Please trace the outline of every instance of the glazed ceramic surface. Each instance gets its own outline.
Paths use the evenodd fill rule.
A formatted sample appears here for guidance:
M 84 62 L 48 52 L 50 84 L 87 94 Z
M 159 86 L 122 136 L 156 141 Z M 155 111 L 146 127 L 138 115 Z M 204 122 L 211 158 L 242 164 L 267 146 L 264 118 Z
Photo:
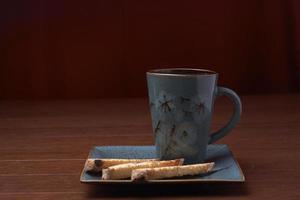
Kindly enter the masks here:
M 227 88 L 217 87 L 217 73 L 208 70 L 192 69 L 185 69 L 177 68 L 175 69 L 169 69 L 153 70 L 147 73 L 148 90 L 150 107 L 152 120 L 153 131 L 155 135 L 155 144 L 157 157 L 164 160 L 179 158 L 184 158 L 189 163 L 198 163 L 203 161 L 205 157 L 208 144 L 213 142 L 227 134 L 235 125 L 240 118 L 241 110 L 241 103 L 239 97 L 231 90 Z M 211 135 L 209 133 L 211 122 L 214 100 L 216 95 L 227 95 L 233 100 L 235 111 L 229 123 L 219 131 Z
M 145 183 L 177 183 L 200 182 L 243 182 L 245 179 L 243 174 L 237 162 L 234 158 L 232 154 L 227 145 L 217 145 L 208 145 L 207 152 L 206 162 L 215 162 L 215 166 L 211 173 L 202 175 L 194 176 L 188 176 L 179 178 L 159 180 L 153 180 Z M 126 158 L 124 159 L 133 158 L 156 158 L 155 147 L 153 146 L 98 146 L 91 149 L 89 154 L 89 158 Z M 83 170 L 80 178 L 81 182 L 88 183 L 134 183 L 129 180 L 101 180 L 101 174 L 96 175 L 87 173 Z

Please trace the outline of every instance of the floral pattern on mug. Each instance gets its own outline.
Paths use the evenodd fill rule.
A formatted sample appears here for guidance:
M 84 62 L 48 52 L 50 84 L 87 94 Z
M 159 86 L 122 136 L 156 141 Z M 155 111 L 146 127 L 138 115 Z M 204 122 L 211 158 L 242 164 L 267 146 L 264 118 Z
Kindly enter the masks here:
M 191 107 L 191 109 L 193 113 L 193 118 L 195 122 L 201 123 L 205 121 L 210 112 L 209 111 L 205 104 L 205 103 L 201 98 L 201 97 L 197 95 L 192 98 Z
M 159 121 L 156 126 L 154 130 L 156 135 L 155 138 L 156 147 L 159 147 L 155 150 L 157 150 L 158 155 L 164 155 L 169 144 L 171 132 L 172 132 L 172 125 L 163 123 L 160 121 Z
M 168 157 L 170 156 L 175 158 L 179 158 L 183 156 L 184 155 L 193 156 L 197 153 L 197 149 L 191 147 L 197 143 L 197 136 L 198 132 L 197 125 L 194 123 L 188 122 L 184 122 L 176 126 L 174 124 L 172 128 L 168 135 L 169 136 L 168 138 L 167 145 L 164 151 L 160 152 L 162 157 L 160 158 L 164 159 L 164 157 Z
M 194 148 L 190 148 L 197 143 L 197 136 L 199 129 L 206 119 L 208 119 L 209 111 L 201 97 L 197 95 L 192 97 L 181 96 L 177 97 L 162 90 L 157 97 L 156 101 L 150 103 L 151 114 L 153 122 L 153 129 L 156 136 L 155 141 L 158 155 L 162 159 L 170 157 L 176 158 L 182 157 L 184 155 L 194 156 L 198 151 Z
M 159 119 L 164 122 L 168 121 L 173 120 L 176 113 L 175 99 L 174 96 L 163 91 L 161 91 L 155 103 L 155 106 L 157 114 Z

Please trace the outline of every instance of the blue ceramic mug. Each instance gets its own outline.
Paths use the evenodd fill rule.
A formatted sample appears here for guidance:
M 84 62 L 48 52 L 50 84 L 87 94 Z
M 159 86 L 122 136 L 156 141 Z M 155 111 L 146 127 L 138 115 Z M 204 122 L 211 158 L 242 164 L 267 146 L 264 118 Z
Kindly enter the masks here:
M 186 163 L 196 163 L 204 161 L 206 154 L 207 145 L 214 142 L 223 137 L 231 131 L 240 119 L 242 108 L 240 99 L 235 92 L 227 88 L 217 86 L 217 82 L 218 74 L 214 71 L 199 69 L 177 68 L 160 69 L 147 72 L 147 77 L 149 100 L 151 112 L 153 131 L 155 135 L 155 143 L 157 156 L 161 159 L 165 160 L 179 158 L 185 158 Z M 222 96 L 223 94 L 232 100 L 234 107 L 234 112 L 229 122 L 217 132 L 210 134 L 209 132 L 211 123 L 214 100 L 216 96 Z

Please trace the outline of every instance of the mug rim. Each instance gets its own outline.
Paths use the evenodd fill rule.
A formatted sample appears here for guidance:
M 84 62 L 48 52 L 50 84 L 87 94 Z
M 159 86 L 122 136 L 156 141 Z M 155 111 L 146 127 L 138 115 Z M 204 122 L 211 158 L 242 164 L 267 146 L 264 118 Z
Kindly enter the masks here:
M 218 73 L 212 70 L 196 68 L 163 68 L 159 69 L 154 69 L 147 71 L 147 75 L 151 75 L 166 76 L 174 76 L 187 77 L 204 76 L 210 76 L 217 75 Z M 175 73 L 175 71 L 180 71 L 193 72 L 195 73 Z M 171 72 L 174 71 L 174 73 Z

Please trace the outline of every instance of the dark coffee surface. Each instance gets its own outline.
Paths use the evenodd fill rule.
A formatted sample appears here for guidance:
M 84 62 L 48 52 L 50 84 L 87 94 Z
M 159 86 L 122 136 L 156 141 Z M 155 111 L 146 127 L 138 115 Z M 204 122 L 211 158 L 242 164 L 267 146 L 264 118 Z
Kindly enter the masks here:
M 166 74 L 183 75 L 209 75 L 216 74 L 216 72 L 208 70 L 202 69 L 186 69 L 175 68 L 171 69 L 160 69 L 148 71 L 152 74 Z

